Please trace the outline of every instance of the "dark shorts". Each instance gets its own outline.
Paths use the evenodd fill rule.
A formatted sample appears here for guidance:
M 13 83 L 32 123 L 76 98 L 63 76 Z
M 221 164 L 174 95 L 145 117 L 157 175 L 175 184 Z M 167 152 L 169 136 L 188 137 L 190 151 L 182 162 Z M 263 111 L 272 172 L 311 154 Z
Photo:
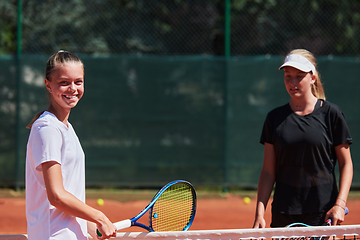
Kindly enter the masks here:
M 275 227 L 284 227 L 290 224 L 295 223 L 304 223 L 308 225 L 315 226 L 319 226 L 324 225 L 326 212 L 304 214 L 293 215 L 280 213 L 273 210 L 272 211 L 272 221 L 270 226 L 274 228 Z

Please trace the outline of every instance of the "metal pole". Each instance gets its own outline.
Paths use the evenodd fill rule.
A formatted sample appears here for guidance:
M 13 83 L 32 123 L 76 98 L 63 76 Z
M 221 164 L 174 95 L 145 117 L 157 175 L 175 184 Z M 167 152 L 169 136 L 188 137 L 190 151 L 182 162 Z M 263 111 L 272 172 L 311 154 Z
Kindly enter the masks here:
M 231 0 L 225 0 L 225 47 L 225 56 L 226 58 L 230 57 L 231 53 L 230 51 L 231 49 L 231 11 Z
M 228 89 L 229 73 L 229 69 L 228 62 L 231 54 L 230 51 L 230 30 L 231 24 L 230 26 L 231 20 L 230 22 L 231 15 L 230 17 L 231 11 L 231 0 L 225 0 L 225 21 L 224 26 L 225 30 L 224 35 L 224 50 L 225 55 L 224 72 L 224 142 L 224 150 L 223 148 L 224 154 L 224 169 L 223 171 L 224 177 L 223 192 L 228 192 L 229 177 L 228 148 Z
M 17 0 L 18 7 L 17 10 L 18 10 L 17 17 L 17 55 L 19 58 L 22 54 L 22 0 Z
M 16 140 L 15 145 L 16 143 L 15 164 L 15 188 L 17 191 L 20 190 L 20 149 L 21 151 L 20 144 L 20 108 L 20 96 L 21 74 L 21 65 L 20 60 L 22 53 L 22 0 L 17 0 L 17 5 L 18 3 L 17 10 L 18 10 L 17 15 L 17 41 L 16 64 Z

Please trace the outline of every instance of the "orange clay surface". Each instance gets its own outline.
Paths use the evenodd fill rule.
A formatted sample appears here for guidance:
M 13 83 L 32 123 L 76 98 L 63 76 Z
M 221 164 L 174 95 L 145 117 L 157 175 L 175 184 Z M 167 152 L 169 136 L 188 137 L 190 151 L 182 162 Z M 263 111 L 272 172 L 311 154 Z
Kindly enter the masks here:
M 195 219 L 189 230 L 232 229 L 238 229 L 251 228 L 254 220 L 255 203 L 255 199 L 251 198 L 250 204 L 245 204 L 241 196 L 228 194 L 224 197 L 215 199 L 198 199 L 197 203 L 198 205 Z M 26 234 L 25 201 L 22 196 L 17 198 L 0 198 L 0 235 L 15 234 Z M 112 200 L 104 199 L 105 204 L 102 206 L 97 205 L 96 199 L 90 199 L 86 201 L 89 205 L 102 211 L 108 216 L 110 220 L 114 222 L 134 217 L 139 212 L 148 204 L 149 200 L 142 200 L 122 202 Z M 342 225 L 347 225 L 360 224 L 360 199 L 354 199 L 348 201 L 347 205 L 350 211 Z M 124 229 L 123 232 L 141 232 L 145 230 L 134 226 L 130 229 Z M 268 207 L 266 214 L 267 227 L 269 227 L 270 221 L 270 207 Z M 141 222 L 146 223 L 148 216 L 146 213 Z

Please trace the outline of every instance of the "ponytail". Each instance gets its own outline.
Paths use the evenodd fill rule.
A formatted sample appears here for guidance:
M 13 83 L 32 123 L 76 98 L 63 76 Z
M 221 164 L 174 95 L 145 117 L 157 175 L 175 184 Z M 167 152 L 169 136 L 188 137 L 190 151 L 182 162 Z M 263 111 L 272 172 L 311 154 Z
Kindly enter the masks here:
M 35 114 L 32 120 L 26 127 L 27 129 L 31 129 L 31 128 L 33 124 L 45 111 L 40 111 L 42 112 L 37 112 L 39 113 Z

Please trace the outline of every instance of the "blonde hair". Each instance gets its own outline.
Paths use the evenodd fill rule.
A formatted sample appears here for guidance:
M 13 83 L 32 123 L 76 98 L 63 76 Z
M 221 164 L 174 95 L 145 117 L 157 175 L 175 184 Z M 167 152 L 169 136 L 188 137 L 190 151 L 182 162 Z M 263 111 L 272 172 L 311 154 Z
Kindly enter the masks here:
M 52 55 L 47 62 L 45 72 L 45 78 L 50 81 L 51 81 L 51 76 L 54 69 L 57 65 L 66 63 L 70 62 L 74 62 L 79 63 L 83 66 L 83 63 L 80 58 L 79 58 L 74 54 L 67 51 L 61 50 L 59 50 Z M 27 126 L 26 128 L 31 129 L 31 128 L 33 124 L 41 115 L 44 111 L 42 111 L 34 115 L 32 120 Z
M 313 54 L 310 52 L 304 49 L 294 49 L 296 50 L 292 50 L 287 56 L 294 54 L 300 55 L 308 59 L 314 66 L 316 70 L 315 77 L 315 82 L 316 83 L 312 84 L 312 93 L 316 98 L 326 100 L 322 82 L 321 83 L 320 75 L 317 68 L 316 60 Z

